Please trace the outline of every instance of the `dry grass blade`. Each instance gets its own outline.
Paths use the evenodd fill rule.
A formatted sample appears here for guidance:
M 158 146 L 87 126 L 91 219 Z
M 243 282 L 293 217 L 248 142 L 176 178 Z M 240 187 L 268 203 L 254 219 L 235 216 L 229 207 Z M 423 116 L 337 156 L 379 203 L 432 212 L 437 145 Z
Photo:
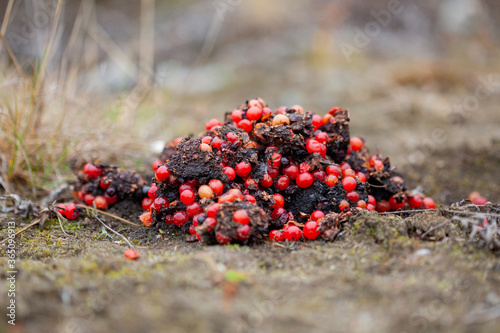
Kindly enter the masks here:
M 88 211 L 107 229 L 119 236 L 129 245 L 129 247 L 135 250 L 135 247 L 122 235 L 107 225 L 95 214 L 93 210 Z
M 21 233 L 38 224 L 41 222 L 42 218 L 37 218 L 37 219 L 27 226 L 23 228 L 14 234 L 14 237 Z M 0 241 L 0 246 L 9 240 L 9 238 L 3 239 L 5 240 Z
M 77 206 L 82 208 L 90 210 L 94 210 L 102 214 L 116 219 L 125 223 L 139 227 L 142 225 L 136 224 L 134 223 L 115 215 L 89 206 L 78 204 L 77 205 Z
M 55 37 L 59 21 L 61 11 L 63 2 L 63 0 L 58 0 L 57 6 L 54 19 L 50 36 L 48 43 L 45 49 L 44 56 L 42 60 L 42 65 L 41 63 L 39 74 L 37 78 L 35 87 L 33 91 L 33 95 L 36 96 L 38 92 L 43 81 L 49 57 L 50 52 L 51 52 Z

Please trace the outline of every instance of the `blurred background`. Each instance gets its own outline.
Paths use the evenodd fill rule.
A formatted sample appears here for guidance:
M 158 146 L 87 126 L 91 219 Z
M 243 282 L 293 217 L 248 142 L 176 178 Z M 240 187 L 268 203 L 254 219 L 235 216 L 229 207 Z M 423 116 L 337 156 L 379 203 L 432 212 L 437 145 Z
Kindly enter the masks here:
M 298 104 L 322 115 L 335 105 L 350 109 L 352 135 L 364 137 L 370 149 L 389 156 L 403 171 L 421 168 L 443 150 L 457 151 L 465 147 L 499 147 L 491 142 L 500 140 L 500 56 L 500 2 L 492 0 L 401 1 L 397 0 L 304 1 L 226 0 L 1 0 L 0 5 L 1 28 L 0 69 L 0 136 L 0 185 L 7 190 L 30 184 L 35 194 L 72 178 L 71 167 L 96 159 L 146 171 L 165 142 L 177 137 L 201 131 L 209 118 L 218 117 L 250 98 L 261 96 L 273 107 Z M 452 153 L 436 164 L 442 168 L 453 167 Z

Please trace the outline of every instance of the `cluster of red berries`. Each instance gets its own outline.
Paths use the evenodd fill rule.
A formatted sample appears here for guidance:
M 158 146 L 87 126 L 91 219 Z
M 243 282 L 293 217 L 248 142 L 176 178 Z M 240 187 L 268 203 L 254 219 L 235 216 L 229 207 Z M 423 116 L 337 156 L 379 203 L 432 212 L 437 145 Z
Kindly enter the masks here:
M 78 175 L 78 183 L 73 194 L 78 201 L 84 203 L 89 206 L 94 206 L 98 209 L 105 210 L 116 203 L 121 199 L 131 198 L 141 200 L 144 196 L 143 190 L 147 187 L 147 183 L 144 179 L 134 172 L 120 170 L 118 167 L 101 164 L 95 164 L 87 163 Z
M 247 242 L 254 238 L 269 237 L 275 241 L 324 238 L 328 239 L 333 227 L 326 228 L 325 215 L 331 213 L 336 215 L 328 218 L 337 221 L 363 210 L 385 212 L 403 209 L 435 208 L 432 199 L 410 194 L 406 191 L 403 179 L 396 174 L 388 158 L 369 154 L 362 138 L 350 137 L 348 126 L 349 118 L 348 111 L 335 106 L 323 117 L 304 110 L 301 106 L 281 107 L 272 111 L 262 99 L 252 99 L 226 115 L 223 123 L 214 118 L 206 123 L 206 131 L 197 138 L 179 138 L 166 147 L 160 159 L 153 164 L 155 175 L 147 197 L 142 200 L 144 212 L 140 220 L 147 226 L 174 225 L 190 233 L 193 239 L 224 244 L 231 242 Z M 93 169 L 90 174 L 100 176 Z

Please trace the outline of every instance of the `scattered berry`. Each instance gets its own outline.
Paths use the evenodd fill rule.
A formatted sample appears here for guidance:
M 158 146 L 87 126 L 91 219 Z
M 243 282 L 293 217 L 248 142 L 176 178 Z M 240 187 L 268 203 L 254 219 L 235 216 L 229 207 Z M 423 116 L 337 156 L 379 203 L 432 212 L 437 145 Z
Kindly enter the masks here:
M 124 256 L 129 259 L 134 260 L 140 257 L 139 253 L 137 251 L 131 248 L 128 249 L 124 251 Z

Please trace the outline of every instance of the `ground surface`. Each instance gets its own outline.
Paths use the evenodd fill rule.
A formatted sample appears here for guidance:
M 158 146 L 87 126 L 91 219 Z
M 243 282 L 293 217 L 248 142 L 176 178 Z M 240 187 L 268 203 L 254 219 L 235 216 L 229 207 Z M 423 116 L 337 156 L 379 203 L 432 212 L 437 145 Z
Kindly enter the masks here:
M 123 257 L 125 246 L 117 237 L 107 236 L 96 221 L 83 219 L 64 225 L 69 237 L 62 233 L 57 223 L 49 224 L 44 231 L 34 228 L 18 236 L 17 314 L 18 324 L 13 332 L 97 332 L 112 331 L 135 332 L 302 332 L 306 331 L 333 332 L 494 332 L 500 324 L 500 257 L 467 241 L 464 233 L 452 223 L 436 235 L 437 239 L 446 236 L 443 241 L 429 242 L 420 240 L 411 233 L 410 223 L 419 221 L 423 231 L 444 221 L 444 216 L 434 213 L 403 220 L 398 217 L 381 217 L 375 214 L 357 218 L 339 241 L 333 243 L 315 242 L 279 245 L 268 243 L 252 246 L 206 246 L 184 242 L 182 235 L 168 230 L 165 242 L 143 229 L 130 229 L 117 222 L 107 221 L 117 230 L 133 239 L 142 257 L 134 262 Z M 498 189 L 494 183 L 495 169 L 488 163 L 469 164 L 470 153 L 462 149 L 454 152 L 439 152 L 439 156 L 453 162 L 456 168 L 442 168 L 441 177 L 454 179 L 481 173 L 486 195 L 498 201 Z M 468 189 L 467 184 L 459 181 L 445 181 L 431 188 L 435 195 L 452 199 Z M 433 183 L 429 175 L 436 174 L 433 166 L 414 174 L 409 167 L 406 172 L 410 182 Z M 484 153 L 477 152 L 474 160 L 486 159 L 498 167 L 498 150 L 489 149 Z M 0 233 L 3 239 L 7 233 L 5 227 Z M 0 283 L 5 287 L 5 272 Z M 2 273 L 7 270 L 2 259 Z
M 336 104 L 351 110 L 351 135 L 365 138 L 370 149 L 391 157 L 412 189 L 417 186 L 444 206 L 463 199 L 476 190 L 493 202 L 500 203 L 500 111 L 500 65 L 497 45 L 480 34 L 465 41 L 462 34 L 420 29 L 425 18 L 436 12 L 431 6 L 420 7 L 414 2 L 392 23 L 398 30 L 384 29 L 361 54 L 348 59 L 337 48 L 341 42 L 353 44 L 353 32 L 373 20 L 366 1 L 349 1 L 350 10 L 364 9 L 366 15 L 341 11 L 347 2 L 292 2 L 247 1 L 227 12 L 213 51 L 206 60 L 199 56 L 214 15 L 214 5 L 225 1 L 179 1 L 179 10 L 168 6 L 156 17 L 161 29 L 158 33 L 158 70 L 168 68 L 168 75 L 149 90 L 138 84 L 131 98 L 112 104 L 99 90 L 127 86 L 93 58 L 93 47 L 84 48 L 88 64 L 81 72 L 91 88 L 66 92 L 69 104 L 61 108 L 69 121 L 56 136 L 78 137 L 83 143 L 70 150 L 67 161 L 99 159 L 144 171 L 156 157 L 148 148 L 150 142 L 201 131 L 206 120 L 221 115 L 249 98 L 260 96 L 272 106 L 299 104 L 321 114 Z M 442 230 L 446 239 L 433 242 L 406 235 L 411 221 L 369 216 L 351 222 L 354 230 L 335 243 L 313 242 L 279 246 L 270 242 L 250 247 L 210 246 L 184 242 L 184 236 L 170 233 L 164 242 L 144 229 L 130 229 L 123 224 L 106 219 L 114 229 L 133 238 L 142 257 L 133 262 L 122 255 L 127 246 L 116 236 L 104 234 L 98 221 L 82 218 L 65 226 L 67 237 L 54 222 L 41 232 L 36 226 L 17 237 L 17 325 L 13 327 L 0 320 L 0 332 L 161 332 L 497 332 L 500 325 L 500 256 L 465 240 L 465 234 L 451 224 Z M 135 37 L 130 19 L 114 18 L 100 8 L 97 19 L 126 53 L 130 49 L 120 36 Z M 14 218 L 18 229 L 30 222 L 19 217 L 0 215 L 0 239 L 6 238 L 6 222 Z M 42 120 L 51 136 L 58 109 L 48 106 Z M 3 246 L 0 250 L 0 289 L 6 290 L 6 260 Z M 426 229 L 444 221 L 442 215 L 419 216 Z M 492 82 L 478 104 L 468 104 L 487 79 Z M 143 106 L 128 112 L 118 106 L 137 103 L 144 98 Z M 8 82 L 17 81 L 2 77 L 2 94 L 10 94 Z M 47 101 L 60 100 L 47 89 Z M 116 8 L 138 12 L 135 8 L 116 4 Z M 442 7 L 442 15 L 460 12 Z M 5 310 L 7 297 L 1 296 L 0 307 Z M 102 98 L 106 107 L 95 107 Z M 85 102 L 72 102 L 76 95 Z M 107 59 L 109 69 L 116 59 Z M 138 217 L 125 214 L 133 222 Z

